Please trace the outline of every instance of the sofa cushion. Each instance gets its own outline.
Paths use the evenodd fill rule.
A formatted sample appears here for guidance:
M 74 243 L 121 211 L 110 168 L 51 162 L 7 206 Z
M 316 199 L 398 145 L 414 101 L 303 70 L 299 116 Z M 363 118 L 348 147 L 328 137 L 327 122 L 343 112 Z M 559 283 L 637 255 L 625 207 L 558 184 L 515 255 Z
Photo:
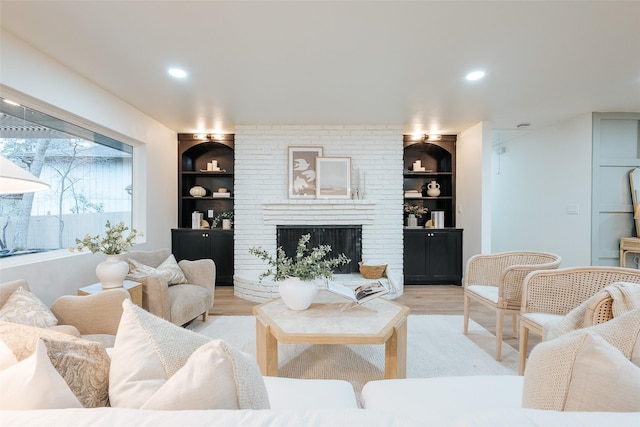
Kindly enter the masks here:
M 0 321 L 12 322 L 30 326 L 41 327 L 49 327 L 57 325 L 58 320 L 45 304 L 40 301 L 34 294 L 22 287 L 18 287 L 7 300 L 0 310 Z
M 47 353 L 47 348 L 43 340 L 37 340 L 35 350 L 30 356 L 0 371 L 0 409 L 7 410 L 50 409 L 81 408 L 81 404 L 52 363 Z
M 302 379 L 264 376 L 264 381 L 269 398 L 270 408 L 280 410 L 326 409 L 351 408 L 358 408 L 358 404 L 352 383 L 342 380 L 320 379 Z
M 129 273 L 127 277 L 134 280 L 150 276 L 159 276 L 166 280 L 169 285 L 178 284 L 183 284 L 188 283 L 187 279 L 182 270 L 179 266 L 173 254 L 170 254 L 168 258 L 161 263 L 158 267 L 151 267 L 133 259 L 129 259 Z
M 629 361 L 622 353 L 599 335 L 589 330 L 584 330 L 579 333 L 571 333 L 538 345 L 532 351 L 525 371 L 523 393 L 523 407 L 527 408 L 563 411 L 606 411 L 617 412 L 640 411 L 640 369 Z
M 112 406 L 146 409 L 268 409 L 268 398 L 265 386 L 256 363 L 247 355 L 238 351 L 220 340 L 212 341 L 207 337 L 184 329 L 151 314 L 125 300 L 123 304 L 123 314 L 113 347 L 109 391 Z
M 108 385 L 110 360 L 104 347 L 98 343 L 77 338 L 70 335 L 49 330 L 5 322 L 0 322 L 0 338 L 12 351 L 18 361 L 26 359 L 35 352 L 38 341 L 42 340 L 45 344 L 50 361 L 68 385 L 79 401 L 86 407 L 108 406 Z
M 365 384 L 362 390 L 362 401 L 364 409 L 376 409 L 397 412 L 421 422 L 428 421 L 429 425 L 438 426 L 452 425 L 452 420 L 462 414 L 493 408 L 520 408 L 522 400 L 522 377 L 515 375 L 476 375 L 472 376 L 396 379 L 371 381 Z

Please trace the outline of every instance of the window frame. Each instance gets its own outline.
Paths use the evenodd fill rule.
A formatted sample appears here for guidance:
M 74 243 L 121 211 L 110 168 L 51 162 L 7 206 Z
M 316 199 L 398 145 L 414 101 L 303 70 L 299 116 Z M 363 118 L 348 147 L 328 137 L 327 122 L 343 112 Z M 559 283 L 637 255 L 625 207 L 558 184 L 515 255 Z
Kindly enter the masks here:
M 72 113 L 62 108 L 37 99 L 4 85 L 0 83 L 0 95 L 4 98 L 29 108 L 87 130 L 110 138 L 132 147 L 132 186 L 135 190 L 132 195 L 132 222 L 131 227 L 137 229 L 141 234 L 136 244 L 146 244 L 147 226 L 146 222 L 147 212 L 146 204 L 147 194 L 147 168 L 146 143 L 133 138 L 102 125 Z M 91 255 L 91 252 L 72 252 L 64 248 L 55 250 L 12 257 L 6 257 L 0 258 L 0 269 L 22 266 L 70 257 Z

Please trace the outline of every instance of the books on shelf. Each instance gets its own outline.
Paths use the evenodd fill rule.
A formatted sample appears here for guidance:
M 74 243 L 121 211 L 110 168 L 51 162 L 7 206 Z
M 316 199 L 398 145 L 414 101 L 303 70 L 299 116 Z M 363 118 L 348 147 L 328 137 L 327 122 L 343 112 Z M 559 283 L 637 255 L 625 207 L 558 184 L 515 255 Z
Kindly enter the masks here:
M 220 193 L 222 192 L 213 192 L 212 195 L 212 197 L 217 198 L 230 198 L 231 194 L 228 192 Z
M 331 292 L 350 300 L 354 303 L 362 304 L 370 300 L 384 295 L 389 293 L 389 289 L 379 281 L 375 281 L 361 285 L 353 289 L 336 282 L 328 281 L 327 284 L 327 289 Z
M 422 193 L 417 191 L 418 190 L 407 190 L 406 192 L 405 190 L 404 197 L 407 198 L 418 198 L 422 197 Z

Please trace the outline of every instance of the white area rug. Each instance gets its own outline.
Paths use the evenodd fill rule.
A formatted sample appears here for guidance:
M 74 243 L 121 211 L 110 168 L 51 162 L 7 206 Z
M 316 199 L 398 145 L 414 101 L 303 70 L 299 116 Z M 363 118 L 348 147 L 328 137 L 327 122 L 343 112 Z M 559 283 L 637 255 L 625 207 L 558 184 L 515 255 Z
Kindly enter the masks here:
M 507 344 L 503 344 L 503 361 L 497 362 L 493 357 L 495 350 L 495 336 L 475 322 L 470 321 L 468 337 L 463 334 L 463 317 L 456 315 L 410 315 L 408 319 L 407 378 L 421 378 L 447 376 L 488 375 L 517 375 L 518 352 Z M 351 382 L 358 392 L 367 381 L 383 379 L 384 365 L 384 345 L 319 345 L 279 344 L 279 375 L 283 377 L 298 378 L 342 379 Z M 206 323 L 195 321 L 188 328 L 212 338 L 220 339 L 255 357 L 255 318 L 251 316 L 211 316 Z

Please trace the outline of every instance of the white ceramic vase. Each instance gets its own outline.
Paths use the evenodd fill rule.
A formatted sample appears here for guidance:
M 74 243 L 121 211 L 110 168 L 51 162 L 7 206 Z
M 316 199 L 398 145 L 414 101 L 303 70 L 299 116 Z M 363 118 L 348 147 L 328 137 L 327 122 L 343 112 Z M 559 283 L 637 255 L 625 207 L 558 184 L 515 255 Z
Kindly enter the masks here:
M 118 255 L 106 255 L 106 260 L 100 263 L 96 268 L 96 275 L 101 283 L 103 288 L 114 288 L 123 286 L 123 282 L 128 272 L 129 268 L 128 263 L 120 259 Z
M 296 277 L 291 277 L 278 282 L 280 295 L 289 309 L 298 311 L 307 309 L 312 303 L 318 292 L 318 285 L 316 281 L 304 281 Z
M 417 217 L 413 214 L 408 214 L 407 219 L 407 226 L 410 227 L 417 227 Z

